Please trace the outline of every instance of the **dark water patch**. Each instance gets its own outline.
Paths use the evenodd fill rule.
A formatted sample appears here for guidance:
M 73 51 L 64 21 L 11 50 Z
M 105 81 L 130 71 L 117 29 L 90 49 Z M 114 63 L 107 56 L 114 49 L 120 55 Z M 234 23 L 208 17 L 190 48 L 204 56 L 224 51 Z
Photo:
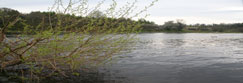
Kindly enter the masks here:
M 243 63 L 230 63 L 226 64 L 216 64 L 203 67 L 188 68 L 180 71 L 178 74 L 176 79 L 177 79 L 179 83 L 242 83 L 243 81 Z

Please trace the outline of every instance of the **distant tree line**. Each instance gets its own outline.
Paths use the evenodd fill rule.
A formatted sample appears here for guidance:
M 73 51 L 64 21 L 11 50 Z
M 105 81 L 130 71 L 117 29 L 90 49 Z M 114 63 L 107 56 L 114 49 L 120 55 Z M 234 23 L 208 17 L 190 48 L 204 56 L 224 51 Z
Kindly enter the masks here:
M 200 24 L 188 25 L 186 29 L 190 31 L 194 31 L 207 32 L 243 32 L 243 23 L 239 23 L 227 24 L 222 23 L 220 24 L 212 24 L 208 25 L 204 24 Z
M 170 21 L 166 22 L 162 25 L 158 25 L 153 23 L 154 22 L 144 22 L 146 23 L 142 25 L 143 29 L 142 31 L 147 32 L 243 32 L 243 23 L 223 24 L 225 23 L 217 24 L 200 24 L 186 25 L 183 20 L 177 20 L 176 22 L 174 21 Z
M 65 25 L 61 25 L 62 26 L 71 25 L 67 27 L 63 27 L 60 29 L 58 30 L 68 31 L 72 31 L 77 29 L 78 28 L 82 29 L 80 30 L 85 30 L 91 25 L 98 25 L 97 27 L 101 28 L 99 29 L 110 28 L 108 27 L 113 28 L 117 26 L 117 27 L 122 25 L 124 27 L 128 27 L 130 23 L 131 25 L 132 23 L 143 24 L 147 24 L 147 22 L 145 21 L 140 21 L 142 22 L 131 20 L 133 19 L 125 18 L 110 18 L 105 16 L 102 12 L 98 11 L 93 12 L 88 15 L 84 17 L 82 16 L 78 16 L 67 14 L 58 14 L 54 12 L 38 12 L 40 11 L 33 12 L 26 14 L 21 13 L 16 10 L 11 9 L 7 8 L 0 8 L 0 27 L 6 26 L 5 25 L 6 21 L 11 21 L 16 19 L 16 17 L 20 17 L 19 18 L 18 22 L 14 25 L 8 28 L 8 33 L 17 33 L 23 31 L 29 31 L 26 33 L 33 33 L 37 31 L 42 30 L 48 29 L 59 25 L 59 24 L 63 24 Z M 72 23 L 72 21 L 78 21 L 78 23 L 73 26 L 69 23 Z M 57 19 L 58 17 L 60 18 L 61 16 L 62 20 L 63 21 L 58 21 Z M 65 24 L 64 23 L 57 23 L 60 22 L 65 22 Z M 52 26 L 49 25 L 52 24 Z M 29 29 L 27 30 L 24 29 Z
M 15 20 L 16 17 L 20 17 L 19 21 L 18 21 L 15 25 L 8 28 L 9 33 L 17 33 L 21 31 L 29 31 L 29 33 L 32 33 L 36 31 L 43 30 L 43 29 L 57 26 L 59 24 L 64 24 L 62 23 L 58 23 L 57 19 L 59 15 L 59 17 L 61 17 L 66 24 L 64 25 L 72 25 L 67 23 L 69 22 L 71 23 L 73 22 L 71 21 L 83 19 L 75 26 L 71 26 L 60 29 L 60 30 L 71 31 L 76 28 L 80 28 L 84 30 L 92 23 L 97 24 L 95 25 L 100 25 L 100 28 L 104 28 L 103 26 L 107 27 L 112 27 L 122 25 L 125 27 L 131 23 L 137 23 L 141 25 L 141 29 L 139 29 L 143 32 L 243 32 L 243 23 L 225 24 L 212 24 L 210 25 L 202 24 L 186 25 L 183 20 L 171 21 L 166 22 L 162 25 L 155 24 L 154 22 L 143 19 L 140 19 L 137 21 L 131 19 L 123 18 L 109 18 L 107 17 L 99 11 L 95 11 L 84 17 L 67 14 L 57 14 L 53 12 L 39 12 L 39 11 L 26 14 L 21 13 L 16 10 L 11 9 L 7 8 L 0 8 L 0 27 L 4 27 L 6 25 L 7 21 L 11 21 Z M 52 26 L 48 26 L 51 22 Z M 25 29 L 29 29 L 30 30 L 25 30 Z
M 165 22 L 163 25 L 158 25 L 153 22 L 149 22 L 149 21 L 146 22 L 146 21 L 142 23 L 146 23 L 142 25 L 143 29 L 142 27 L 142 31 L 143 31 L 147 32 L 145 31 L 152 32 L 179 32 L 183 31 L 183 30 L 186 26 L 186 24 L 182 21 L 184 20 L 177 20 L 176 22 L 172 21 Z

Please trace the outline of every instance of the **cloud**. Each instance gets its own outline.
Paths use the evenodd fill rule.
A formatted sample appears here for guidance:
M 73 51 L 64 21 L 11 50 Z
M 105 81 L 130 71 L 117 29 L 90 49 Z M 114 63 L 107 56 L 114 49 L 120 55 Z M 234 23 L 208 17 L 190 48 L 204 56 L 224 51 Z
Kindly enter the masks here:
M 0 7 L 6 7 L 18 10 L 21 12 L 26 13 L 33 11 L 46 11 L 48 10 L 48 6 L 49 8 L 53 3 L 54 0 L 1 0 Z
M 221 8 L 215 11 L 222 12 L 243 12 L 243 7 L 224 7 L 226 8 Z
M 243 22 L 243 18 L 241 18 L 243 14 L 243 0 L 159 0 L 159 2 L 158 2 L 146 12 L 152 16 L 147 19 L 155 22 L 159 24 L 163 24 L 166 21 L 180 19 L 184 19 L 188 24 L 203 23 L 208 23 L 206 24 L 215 23 L 221 23 L 223 22 L 228 23 L 239 22 Z M 54 0 L 1 0 L 0 7 L 6 7 L 19 10 L 20 11 L 26 13 L 33 11 L 45 11 L 52 5 Z M 143 9 L 145 5 L 147 5 L 153 0 L 138 0 L 137 9 Z M 106 9 L 110 6 L 111 0 L 106 0 L 105 4 L 101 6 L 100 10 L 104 10 Z M 130 2 L 134 0 L 117 0 L 118 5 L 123 5 L 127 3 L 125 2 Z M 94 4 L 97 4 L 97 2 L 102 0 L 90 0 L 89 8 L 90 7 L 92 8 Z M 64 0 L 67 1 L 69 0 Z

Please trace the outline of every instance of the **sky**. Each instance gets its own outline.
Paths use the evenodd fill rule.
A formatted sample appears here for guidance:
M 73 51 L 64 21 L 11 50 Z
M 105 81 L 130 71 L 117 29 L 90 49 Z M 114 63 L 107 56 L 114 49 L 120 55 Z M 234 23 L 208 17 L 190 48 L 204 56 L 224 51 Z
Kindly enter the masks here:
M 149 8 L 150 9 L 144 13 L 149 14 L 151 14 L 145 19 L 152 21 L 153 21 L 157 24 L 162 24 L 167 21 L 179 19 L 183 19 L 186 24 L 192 24 L 201 23 L 210 24 L 217 23 L 215 24 L 224 23 L 242 23 L 243 21 L 243 0 L 158 0 L 153 7 Z M 32 11 L 45 11 L 53 4 L 54 0 L 0 0 L 0 7 L 6 7 L 10 8 L 15 9 L 23 13 L 28 13 Z M 141 9 L 145 7 L 144 6 L 149 4 L 152 0 L 138 0 L 137 7 L 138 5 L 137 9 Z M 132 1 L 134 0 L 117 0 L 118 5 L 120 4 L 124 4 L 127 2 Z M 99 1 L 101 0 L 90 0 L 90 5 L 98 4 L 96 3 Z M 112 0 L 106 0 L 105 4 L 101 7 L 104 8 L 109 5 L 108 3 Z

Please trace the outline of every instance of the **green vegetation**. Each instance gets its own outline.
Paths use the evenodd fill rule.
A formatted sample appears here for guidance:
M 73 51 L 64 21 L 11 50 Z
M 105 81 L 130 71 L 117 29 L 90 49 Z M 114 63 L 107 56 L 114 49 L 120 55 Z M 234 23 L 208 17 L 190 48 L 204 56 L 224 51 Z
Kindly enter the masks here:
M 91 68 L 95 68 L 102 65 L 110 62 L 114 57 L 114 56 L 130 49 L 129 46 L 133 45 L 136 39 L 132 33 L 136 33 L 139 31 L 142 24 L 136 21 L 131 20 L 132 18 L 136 17 L 145 11 L 154 4 L 157 0 L 152 1 L 145 9 L 138 10 L 139 12 L 131 14 L 135 8 L 136 0 L 123 6 L 119 9 L 115 0 L 113 0 L 110 6 L 103 15 L 98 9 L 105 2 L 102 0 L 97 4 L 95 8 L 89 8 L 88 3 L 89 0 L 71 0 L 67 3 L 63 3 L 62 0 L 55 0 L 55 4 L 51 7 L 49 12 L 34 12 L 27 14 L 22 14 L 15 10 L 4 8 L 0 9 L 0 67 L 2 71 L 7 72 L 19 72 L 17 77 L 23 80 L 30 80 L 30 82 L 49 77 L 54 76 L 60 77 L 79 76 L 81 71 L 87 71 Z M 92 9 L 91 13 L 87 11 Z M 10 37 L 5 35 L 12 35 Z
M 203 24 L 187 25 L 181 20 L 177 20 L 176 22 L 170 21 L 164 23 L 164 25 L 158 25 L 153 22 L 147 21 L 144 18 L 137 21 L 131 20 L 145 11 L 154 4 L 158 0 L 155 0 L 137 13 L 131 14 L 136 7 L 134 6 L 137 0 L 120 8 L 117 8 L 117 4 L 115 0 L 111 0 L 113 1 L 109 8 L 103 13 L 97 9 L 105 2 L 103 0 L 97 4 L 98 5 L 89 12 L 86 11 L 90 10 L 87 5 L 89 0 L 70 0 L 67 5 L 63 5 L 62 0 L 55 0 L 55 4 L 51 7 L 49 12 L 32 12 L 28 14 L 22 14 L 15 10 L 4 8 L 0 8 L 0 67 L 2 71 L 7 72 L 15 71 L 20 72 L 19 78 L 26 80 L 34 80 L 54 76 L 59 76 L 68 77 L 71 75 L 80 76 L 79 70 L 85 71 L 85 69 L 99 66 L 110 62 L 113 58 L 116 55 L 130 49 L 129 46 L 133 45 L 136 38 L 130 33 L 147 32 L 243 32 L 243 23 L 229 24 L 219 24 L 207 25 Z M 11 37 L 5 36 L 7 35 L 11 35 Z M 20 66 L 17 70 L 16 67 Z
M 53 29 L 58 28 L 59 28 L 58 26 L 67 26 L 65 27 L 60 27 L 60 30 L 60 31 L 67 32 L 73 32 L 77 29 L 81 30 L 81 32 L 85 32 L 89 26 L 95 25 L 101 29 L 106 29 L 104 28 L 110 29 L 114 29 L 120 27 L 118 26 L 122 26 L 124 29 L 123 31 L 116 31 L 120 33 L 126 32 L 128 31 L 125 31 L 125 28 L 131 27 L 135 27 L 140 28 L 137 26 L 130 26 L 131 23 L 131 25 L 135 24 L 139 25 L 143 24 L 136 21 L 130 19 L 132 18 L 122 18 L 124 17 L 118 18 L 105 17 L 103 13 L 99 11 L 95 11 L 84 17 L 67 14 L 60 14 L 53 12 L 32 12 L 28 14 L 22 14 L 15 10 L 10 9 L 6 8 L 2 8 L 0 14 L 1 15 L 0 19 L 2 19 L 0 22 L 0 27 L 2 27 L 6 26 L 5 23 L 6 20 L 13 21 L 18 17 L 18 21 L 13 25 L 7 28 L 6 33 L 9 34 L 18 34 L 23 32 L 27 30 L 25 29 L 28 29 L 28 32 L 25 33 L 30 34 L 36 34 L 43 30 L 47 30 L 51 28 Z M 60 23 L 63 25 L 59 25 L 58 23 L 60 19 L 66 23 Z M 98 33 L 94 31 L 93 31 L 89 31 L 89 33 Z M 75 24 L 71 24 L 74 22 L 73 21 L 77 22 Z M 105 31 L 107 30 L 101 30 L 98 32 L 101 33 L 100 31 Z M 51 24 L 53 26 L 50 26 L 50 22 Z M 72 25 L 72 26 L 68 26 L 68 25 Z
M 202 24 L 188 25 L 186 29 L 184 30 L 199 32 L 217 32 L 232 33 L 239 33 L 243 32 L 243 23 L 235 23 L 233 24 L 214 24 L 208 25 Z
M 133 20 L 130 18 L 123 18 L 125 17 L 118 18 L 114 18 L 108 17 L 103 13 L 100 11 L 94 11 L 86 16 L 78 16 L 67 14 L 60 14 L 53 12 L 32 12 L 28 14 L 22 14 L 15 10 L 10 9 L 6 8 L 1 8 L 0 17 L 0 27 L 4 27 L 6 23 L 4 22 L 6 19 L 10 21 L 14 21 L 16 17 L 19 17 L 18 21 L 12 26 L 8 28 L 7 32 L 5 33 L 10 34 L 17 34 L 23 32 L 27 27 L 29 30 L 29 34 L 33 34 L 37 33 L 34 31 L 44 30 L 45 28 L 45 30 L 51 27 L 56 27 L 58 20 L 70 21 L 65 24 L 62 25 L 62 26 L 70 25 L 72 19 L 73 20 L 81 20 L 74 26 L 64 27 L 60 30 L 67 32 L 68 31 L 73 31 L 77 28 L 79 28 L 83 31 L 87 29 L 87 25 L 91 22 L 95 23 L 97 25 L 102 28 L 102 27 L 113 28 L 118 26 L 122 23 L 125 28 L 129 28 L 126 26 L 131 23 L 138 24 L 136 25 L 141 25 L 140 29 L 136 29 L 139 31 L 144 32 L 171 32 L 175 33 L 179 32 L 186 33 L 202 33 L 217 32 L 232 33 L 236 33 L 243 32 L 243 23 L 227 24 L 208 24 L 210 25 L 202 24 L 187 25 L 182 21 L 184 20 L 177 20 L 176 22 L 172 21 L 165 22 L 163 25 L 158 25 L 153 22 L 145 20 L 146 19 L 140 19 L 137 21 Z M 50 22 L 52 23 L 52 26 L 49 26 Z M 56 18 L 61 17 L 61 20 Z M 112 26 L 107 26 L 109 25 L 114 25 Z M 51 17 L 51 22 L 50 20 Z
M 146 23 L 142 26 L 143 28 L 142 32 L 160 32 L 177 33 L 215 33 L 213 32 L 222 33 L 239 33 L 243 32 L 243 23 L 226 24 L 213 24 L 209 25 L 203 24 L 185 25 L 187 24 L 183 23 L 183 20 L 177 20 L 177 22 L 171 21 L 165 22 L 164 25 L 157 25 L 152 22 L 144 22 Z

